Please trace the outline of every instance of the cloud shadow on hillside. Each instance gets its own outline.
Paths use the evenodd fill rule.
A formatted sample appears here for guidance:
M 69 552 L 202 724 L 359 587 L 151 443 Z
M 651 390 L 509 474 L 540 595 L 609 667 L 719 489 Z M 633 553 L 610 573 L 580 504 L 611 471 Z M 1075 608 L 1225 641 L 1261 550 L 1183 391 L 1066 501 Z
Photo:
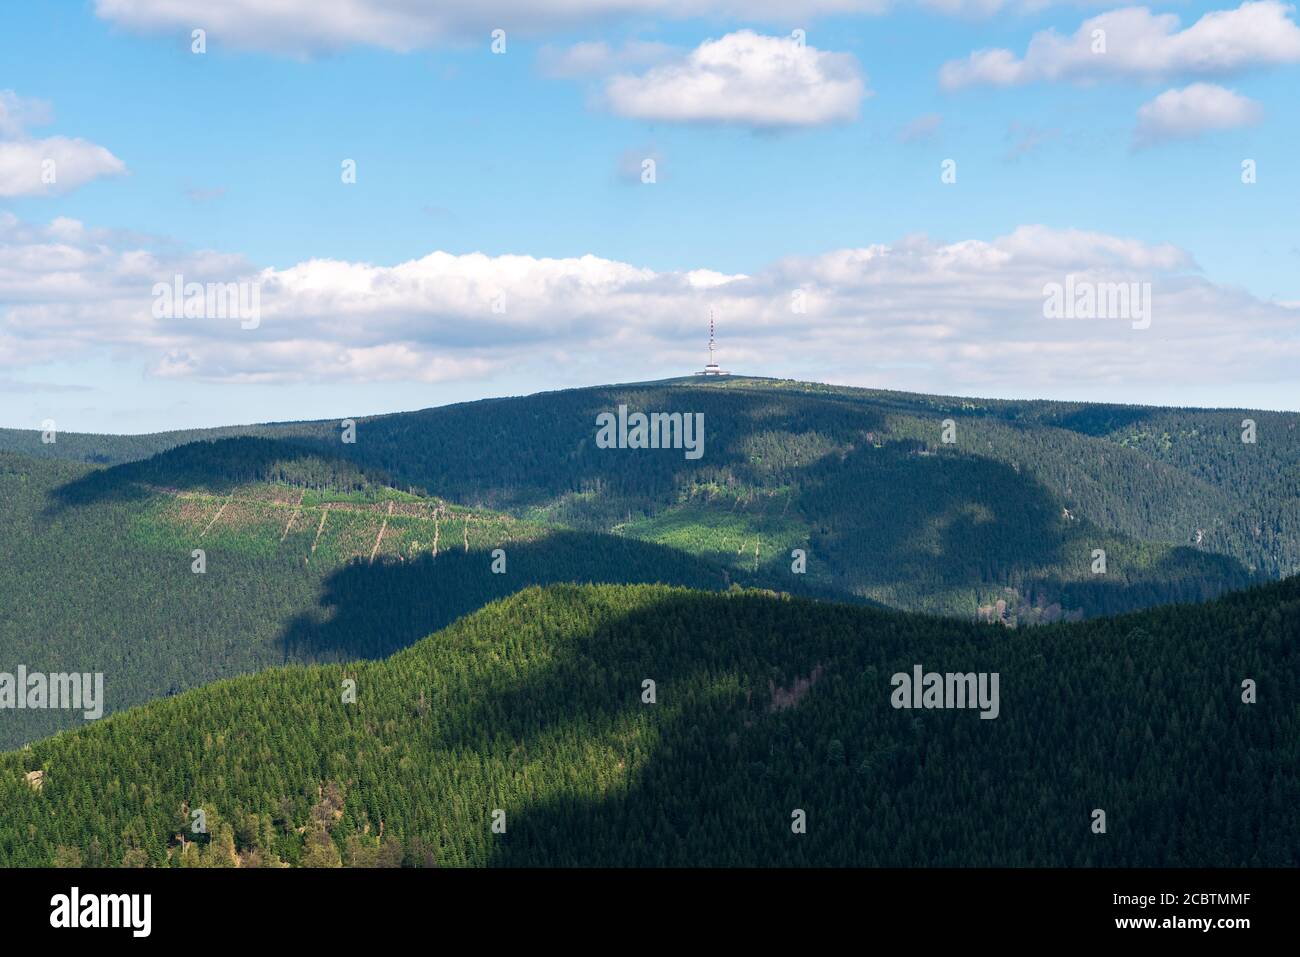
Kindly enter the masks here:
M 504 543 L 506 572 L 494 574 L 492 549 L 454 547 L 433 558 L 428 552 L 407 562 L 389 556 L 370 564 L 354 560 L 328 574 L 316 609 L 298 614 L 284 627 L 278 639 L 286 660 L 345 660 L 384 657 L 411 644 L 487 604 L 530 586 L 556 583 L 665 584 L 715 591 L 734 585 L 782 590 L 806 596 L 862 604 L 866 602 L 813 586 L 790 574 L 785 580 L 728 570 L 674 548 L 624 537 L 572 531 L 555 531 L 535 541 Z
M 101 502 L 126 502 L 144 500 L 151 495 L 150 487 L 178 491 L 199 489 L 216 494 L 226 494 L 247 483 L 287 481 L 307 487 L 344 491 L 379 487 L 385 478 L 344 459 L 322 445 L 306 438 L 289 441 L 244 436 L 187 443 L 148 458 L 93 471 L 54 490 L 45 512 L 47 518 L 68 508 L 91 506 Z

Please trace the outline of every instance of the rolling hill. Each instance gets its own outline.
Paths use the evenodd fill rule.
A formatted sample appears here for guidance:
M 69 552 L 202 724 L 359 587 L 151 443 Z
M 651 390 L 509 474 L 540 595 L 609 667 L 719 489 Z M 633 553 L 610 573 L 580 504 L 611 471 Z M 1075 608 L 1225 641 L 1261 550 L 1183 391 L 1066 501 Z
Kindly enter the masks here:
M 1018 626 L 1112 614 L 1169 602 L 1197 601 L 1300 570 L 1300 415 L 959 399 L 736 377 L 716 381 L 675 380 L 498 399 L 356 420 L 355 442 L 345 442 L 336 422 L 281 423 L 143 436 L 61 435 L 49 445 L 37 433 L 0 429 L 0 668 L 106 673 L 110 711 L 270 665 L 384 657 L 483 605 L 528 585 L 558 582 L 663 583 L 715 590 L 735 584 Z M 701 413 L 705 443 L 698 459 L 678 449 L 601 449 L 595 439 L 597 415 L 624 405 L 635 410 Z M 0 747 L 13 747 L 82 722 L 64 711 L 0 714 Z M 1241 441 L 1245 418 L 1255 421 L 1256 442 Z M 204 573 L 194 573 L 194 550 L 204 551 Z
M 531 584 L 561 581 L 660 582 L 716 589 L 765 581 L 761 575 L 729 570 L 673 548 L 639 540 L 546 526 L 393 488 L 345 460 L 330 460 L 271 439 L 241 438 L 192 443 L 119 468 L 103 469 L 0 452 L 0 671 L 104 673 L 108 712 L 270 665 L 383 657 L 491 601 Z M 11 748 L 83 722 L 75 710 L 0 710 L 0 748 Z M 816 595 L 816 586 L 795 581 L 792 588 Z
M 1293 578 L 1198 605 L 1169 606 L 1123 616 L 1021 629 L 744 591 L 720 594 L 648 585 L 534 587 L 493 603 L 384 660 L 278 668 L 205 686 L 0 755 L 0 865 L 9 866 L 641 865 L 1286 866 L 1300 865 L 1298 674 L 1300 579 Z M 998 674 L 1000 692 L 992 721 L 973 708 L 895 708 L 895 676 L 919 667 L 937 672 Z

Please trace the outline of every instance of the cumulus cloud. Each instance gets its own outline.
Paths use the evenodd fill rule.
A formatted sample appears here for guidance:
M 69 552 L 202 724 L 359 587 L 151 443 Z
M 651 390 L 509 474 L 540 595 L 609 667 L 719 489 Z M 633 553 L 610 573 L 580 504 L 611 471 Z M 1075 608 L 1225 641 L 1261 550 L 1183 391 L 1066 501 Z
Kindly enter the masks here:
M 1196 83 L 1181 89 L 1169 89 L 1138 109 L 1138 127 L 1135 132 L 1135 146 L 1139 148 L 1175 139 L 1192 138 L 1206 132 L 1244 127 L 1258 123 L 1264 114 L 1262 108 L 1256 101 L 1214 84 Z
M 1076 386 L 1104 396 L 1107 385 L 1181 386 L 1192 372 L 1202 385 L 1287 381 L 1300 359 L 1296 309 L 1207 281 L 1184 249 L 1092 232 L 1026 225 L 993 240 L 938 241 L 925 237 L 779 260 L 744 275 L 701 269 L 664 272 L 590 255 L 563 259 L 438 252 L 394 265 L 314 259 L 282 269 L 261 268 L 241 258 L 208 252 L 181 253 L 67 220 L 36 227 L 0 214 L 0 359 L 0 377 L 45 362 L 110 354 L 144 363 L 148 374 L 161 378 L 243 383 L 512 380 L 525 368 L 543 366 L 551 381 L 627 381 L 696 367 L 705 316 L 716 310 L 729 368 L 834 381 L 886 383 L 931 391 L 1014 389 L 1049 394 Z M 1152 326 L 1136 331 L 1128 321 L 1044 319 L 1044 288 L 1071 275 L 1078 282 L 1151 282 Z M 197 282 L 256 282 L 260 287 L 261 325 L 244 330 L 235 319 L 154 317 L 152 287 L 178 274 Z
M 640 21 L 650 17 L 732 19 L 785 25 L 845 14 L 880 15 L 898 8 L 917 7 L 936 14 L 983 19 L 1002 12 L 1031 13 L 1060 4 L 1062 0 L 474 0 L 340 0 L 330 3 L 308 0 L 94 0 L 99 17 L 136 32 L 189 34 L 193 28 L 203 27 L 214 45 L 299 56 L 357 46 L 371 46 L 404 52 L 450 42 L 484 41 L 488 32 L 498 28 L 528 36 L 589 26 L 594 22 Z M 571 66 L 586 69 L 585 57 L 601 58 L 600 44 L 580 44 Z M 1101 0 L 1063 0 L 1067 5 L 1096 4 Z
M 57 136 L 38 140 L 0 141 L 0 197 L 55 194 L 69 191 L 97 178 L 126 173 L 125 164 L 105 148 L 78 138 L 74 139 Z
M 680 60 L 653 68 L 641 75 L 619 75 L 609 79 L 604 92 L 605 103 L 616 113 L 633 118 L 670 122 L 735 124 L 758 128 L 809 127 L 855 119 L 862 99 L 870 94 L 856 59 L 848 54 L 825 52 L 787 37 L 764 36 L 745 29 L 704 43 Z
M 485 41 L 489 31 L 499 28 L 526 36 L 585 27 L 593 23 L 651 18 L 742 18 L 750 22 L 799 23 L 824 15 L 881 14 L 893 7 L 907 5 L 913 0 L 491 0 L 428 2 L 424 0 L 344 0 L 328 3 L 313 0 L 95 0 L 95 11 L 101 18 L 137 32 L 174 32 L 188 37 L 194 27 L 206 29 L 211 47 L 226 46 L 299 56 L 362 45 L 404 52 L 446 42 Z M 1005 9 L 1034 9 L 1049 5 L 1050 0 L 918 0 L 918 5 L 939 13 L 983 16 Z
M 1051 5 L 1050 0 L 919 0 L 919 5 L 926 9 L 950 15 L 970 18 L 985 17 L 1007 10 L 1018 12 L 1032 12 Z
M 50 123 L 52 112 L 47 102 L 18 96 L 13 90 L 2 90 L 0 94 L 0 198 L 66 193 L 96 178 L 126 173 L 125 164 L 105 148 L 82 139 L 60 136 L 33 138 L 27 133 L 28 127 Z
M 1153 14 L 1147 7 L 1131 7 L 1108 12 L 1084 21 L 1073 36 L 1066 37 L 1053 30 L 1039 32 L 1031 39 L 1023 59 L 1006 49 L 977 50 L 964 60 L 949 61 L 940 70 L 941 85 L 949 90 L 975 85 L 1010 86 L 1036 82 L 1085 82 L 1111 78 L 1157 79 L 1180 75 L 1209 76 L 1229 75 L 1254 68 L 1300 62 L 1300 28 L 1291 17 L 1295 7 L 1273 0 L 1245 2 L 1237 9 L 1208 12 L 1188 28 L 1179 31 L 1179 18 L 1173 14 Z

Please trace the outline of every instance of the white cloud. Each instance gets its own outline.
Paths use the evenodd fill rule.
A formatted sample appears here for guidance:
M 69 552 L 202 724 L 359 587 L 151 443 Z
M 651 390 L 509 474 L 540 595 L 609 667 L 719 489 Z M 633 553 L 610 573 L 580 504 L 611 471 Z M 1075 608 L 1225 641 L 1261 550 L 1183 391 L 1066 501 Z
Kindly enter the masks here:
M 1257 124 L 1264 112 L 1256 101 L 1214 84 L 1196 83 L 1181 89 L 1169 89 L 1138 109 L 1138 124 L 1135 134 L 1135 146 L 1143 147 L 1174 139 L 1195 137 L 1204 132 L 1237 128 Z
M 1036 10 L 1051 4 L 1045 0 L 1039 3 L 1035 0 L 920 0 L 919 5 L 927 9 L 954 16 L 971 17 L 986 17 L 1010 8 L 1014 10 Z
M 178 34 L 187 38 L 195 27 L 206 29 L 211 48 L 231 47 L 297 56 L 358 46 L 371 46 L 402 52 L 453 42 L 487 42 L 488 32 L 501 27 L 510 35 L 533 36 L 550 32 L 566 32 L 600 23 L 665 18 L 725 18 L 776 24 L 805 23 L 819 17 L 854 14 L 881 15 L 898 8 L 919 7 L 932 13 L 967 18 L 986 18 L 1002 12 L 1031 13 L 1056 5 L 1096 5 L 1102 0 L 472 0 L 274 0 L 95 0 L 95 12 L 102 18 L 137 32 Z M 600 58 L 598 49 L 577 50 L 573 66 L 582 68 L 585 56 Z M 590 49 L 600 44 L 579 44 Z
M 489 31 L 498 28 L 525 36 L 589 26 L 593 23 L 651 17 L 740 17 L 749 20 L 788 22 L 828 14 L 884 12 L 889 0 L 474 0 L 339 0 L 329 3 L 309 0 L 95 0 L 98 16 L 131 29 L 146 32 L 174 31 L 187 36 L 195 26 L 206 29 L 210 49 L 224 45 L 294 55 L 366 45 L 404 52 L 449 41 L 480 40 L 486 47 Z
M 727 366 L 733 370 L 942 392 L 1048 394 L 1079 388 L 1104 399 L 1110 387 L 1178 390 L 1193 376 L 1200 388 L 1291 381 L 1300 358 L 1296 310 L 1206 280 L 1186 250 L 1093 232 L 1025 225 L 1000 238 L 943 243 L 924 237 L 780 260 L 744 275 L 703 269 L 663 272 L 594 256 L 561 259 L 438 252 L 393 266 L 315 259 L 283 269 L 262 269 L 240 258 L 203 251 L 180 255 L 68 220 L 33 227 L 0 213 L 0 370 L 0 376 L 47 362 L 110 355 L 142 364 L 154 378 L 242 383 L 496 381 L 505 389 L 528 370 L 552 382 L 632 381 L 697 367 L 704 317 L 716 310 Z M 1152 283 L 1152 327 L 1135 331 L 1127 321 L 1044 319 L 1043 286 L 1072 274 L 1079 280 Z M 261 325 L 246 331 L 233 319 L 155 319 L 151 288 L 178 273 L 198 282 L 254 281 L 261 283 Z M 794 291 L 803 290 L 806 313 L 791 310 Z
M 13 90 L 2 90 L 0 94 L 0 198 L 36 195 L 51 195 L 65 193 L 102 176 L 120 175 L 126 172 L 125 164 L 105 148 L 81 139 L 56 136 L 41 139 L 29 137 L 27 127 L 49 123 L 53 115 L 47 102 L 18 96 Z
M 105 148 L 83 140 L 56 136 L 37 140 L 0 141 L 0 197 L 55 194 L 69 191 L 103 176 L 121 175 L 126 172 L 125 164 Z
M 1179 18 L 1172 14 L 1154 14 L 1146 7 L 1130 7 L 1101 14 L 1085 21 L 1071 38 L 1050 30 L 1035 34 L 1021 60 L 1006 48 L 975 51 L 965 60 L 949 61 L 940 70 L 941 85 L 950 90 L 973 85 L 1009 86 L 1042 81 L 1091 81 L 1110 78 L 1163 78 L 1181 75 L 1208 76 L 1229 75 L 1253 68 L 1300 62 L 1300 29 L 1290 16 L 1295 7 L 1273 0 L 1257 0 L 1232 10 L 1210 11 L 1185 30 L 1179 30 Z M 1104 36 L 1104 52 L 1099 52 L 1098 31 Z
M 641 76 L 619 75 L 609 79 L 604 92 L 606 104 L 615 112 L 628 117 L 659 121 L 737 124 L 758 128 L 809 127 L 855 119 L 862 99 L 869 94 L 857 60 L 848 54 L 824 52 L 786 37 L 763 36 L 745 29 L 702 44 L 683 59 L 653 68 Z

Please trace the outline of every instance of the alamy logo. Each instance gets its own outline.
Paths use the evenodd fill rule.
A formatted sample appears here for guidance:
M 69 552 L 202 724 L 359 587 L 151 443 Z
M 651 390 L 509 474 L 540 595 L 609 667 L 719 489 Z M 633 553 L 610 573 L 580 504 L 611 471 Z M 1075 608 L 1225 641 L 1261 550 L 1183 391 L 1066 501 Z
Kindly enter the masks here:
M 52 907 L 50 926 L 56 928 L 131 928 L 135 938 L 149 937 L 151 930 L 151 894 L 93 894 L 81 895 L 78 887 L 73 886 L 69 894 L 55 894 L 50 901 Z
M 25 665 L 19 665 L 16 673 L 0 672 L 0 708 L 15 709 L 60 709 L 83 710 L 84 719 L 95 720 L 103 716 L 103 673 L 55 673 L 29 672 Z
M 1148 329 L 1151 323 L 1151 282 L 1094 282 L 1087 280 L 1078 280 L 1071 274 L 1066 276 L 1064 284 L 1052 282 L 1043 286 L 1043 316 L 1050 319 L 1107 319 L 1130 320 L 1134 329 Z
M 672 412 L 628 413 L 626 405 L 619 405 L 617 413 L 603 412 L 596 416 L 596 443 L 599 448 L 664 449 L 685 449 L 685 459 L 695 460 L 702 456 L 704 447 L 704 416 L 703 412 L 689 413 Z
M 260 283 L 251 282 L 208 283 L 186 282 L 181 274 L 176 274 L 171 284 L 159 282 L 152 287 L 154 317 L 160 319 L 239 319 L 241 328 L 246 330 L 255 329 L 260 325 Z
M 912 674 L 895 673 L 890 680 L 894 690 L 891 694 L 891 705 L 896 709 L 961 709 L 979 707 L 981 719 L 996 719 L 999 714 L 999 673 L 924 673 L 921 664 L 913 666 Z

